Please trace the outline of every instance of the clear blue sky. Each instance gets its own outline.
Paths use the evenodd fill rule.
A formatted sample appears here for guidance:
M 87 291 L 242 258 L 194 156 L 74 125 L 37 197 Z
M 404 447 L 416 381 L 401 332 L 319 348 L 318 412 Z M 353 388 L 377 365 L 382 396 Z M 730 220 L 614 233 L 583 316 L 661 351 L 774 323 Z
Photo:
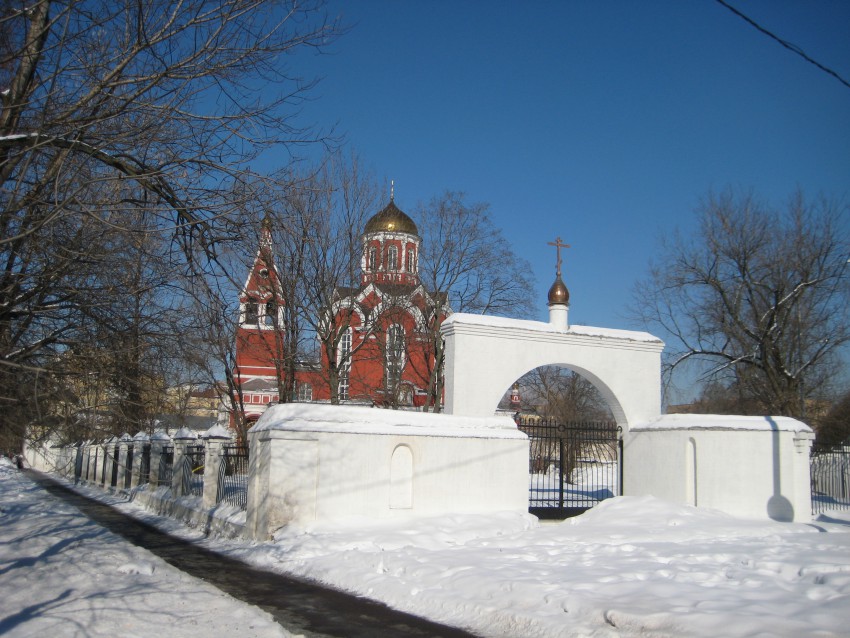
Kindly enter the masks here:
M 783 202 L 798 186 L 806 193 L 850 200 L 850 89 L 750 26 L 714 0 L 510 2 L 361 0 L 329 2 L 329 10 L 352 28 L 322 55 L 300 55 L 292 60 L 294 73 L 324 77 L 303 110 L 304 120 L 326 127 L 334 124 L 386 186 L 394 179 L 396 203 L 406 211 L 447 189 L 465 191 L 471 201 L 489 202 L 494 219 L 534 269 L 541 303 L 532 319 L 546 319 L 545 293 L 554 278 L 555 253 L 545 244 L 559 235 L 573 247 L 566 252 L 564 278 L 571 292 L 570 323 L 620 328 L 632 328 L 624 317 L 634 281 L 645 272 L 660 235 L 675 227 L 690 228 L 696 203 L 712 188 L 749 187 L 772 201 Z M 729 0 L 740 11 L 850 80 L 850 1 Z

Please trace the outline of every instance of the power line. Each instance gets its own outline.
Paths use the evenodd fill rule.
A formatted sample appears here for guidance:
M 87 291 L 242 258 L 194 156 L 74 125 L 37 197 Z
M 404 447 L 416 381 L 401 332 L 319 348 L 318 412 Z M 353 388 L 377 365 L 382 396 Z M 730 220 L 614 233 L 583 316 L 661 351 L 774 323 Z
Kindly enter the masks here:
M 729 4 L 724 0 L 715 0 L 720 4 L 728 9 L 758 30 L 776 41 L 784 47 L 801 57 L 821 70 L 831 75 L 850 89 L 850 82 L 841 77 L 838 73 L 826 67 L 810 57 L 801 49 L 795 45 L 784 40 L 766 29 L 734 7 Z

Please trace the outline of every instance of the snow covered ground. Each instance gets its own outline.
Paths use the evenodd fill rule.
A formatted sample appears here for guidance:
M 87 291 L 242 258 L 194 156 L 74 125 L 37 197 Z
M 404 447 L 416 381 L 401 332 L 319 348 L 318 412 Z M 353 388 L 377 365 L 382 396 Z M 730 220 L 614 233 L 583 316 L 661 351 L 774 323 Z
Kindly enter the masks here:
M 277 638 L 289 636 L 266 612 L 236 600 L 202 581 L 186 575 L 150 553 L 133 545 L 92 522 L 73 507 L 51 496 L 16 470 L 6 458 L 0 458 L 0 635 L 10 638 L 61 638 L 75 636 L 146 637 L 251 636 L 257 638 Z
M 281 530 L 273 543 L 254 543 L 210 539 L 173 521 L 159 519 L 134 504 L 91 487 L 82 490 L 180 536 L 267 569 L 298 574 L 386 602 L 394 607 L 491 637 L 618 636 L 850 636 L 850 514 L 832 513 L 806 525 L 737 519 L 718 512 L 676 505 L 651 498 L 621 497 L 608 500 L 582 516 L 562 523 L 539 524 L 529 515 L 459 516 L 422 519 L 413 524 L 350 521 L 345 527 Z M 156 612 L 168 616 L 169 631 L 138 632 L 131 635 L 202 635 L 197 611 L 238 604 L 205 589 L 202 583 L 172 573 L 158 560 L 73 517 L 68 509 L 19 479 L 4 466 L 0 470 L 0 560 L 0 586 L 12 596 L 0 600 L 2 615 L 27 618 L 19 629 L 60 618 L 98 628 L 89 635 L 129 635 L 116 624 L 144 619 L 157 629 Z M 274 635 L 261 612 L 237 605 L 212 635 L 241 621 L 254 625 L 254 636 Z M 82 564 L 93 559 L 85 544 L 102 542 L 113 557 L 89 567 Z M 42 558 L 14 549 L 31 543 L 33 536 L 42 537 Z M 179 590 L 191 609 L 167 600 Z M 65 592 L 87 587 L 72 606 Z M 94 570 L 99 566 L 107 575 L 95 585 Z M 64 635 L 53 632 L 21 633 L 11 635 Z M 26 564 L 27 570 L 14 570 L 9 565 Z M 69 541 L 60 530 L 71 526 Z M 136 596 L 150 601 L 136 604 Z

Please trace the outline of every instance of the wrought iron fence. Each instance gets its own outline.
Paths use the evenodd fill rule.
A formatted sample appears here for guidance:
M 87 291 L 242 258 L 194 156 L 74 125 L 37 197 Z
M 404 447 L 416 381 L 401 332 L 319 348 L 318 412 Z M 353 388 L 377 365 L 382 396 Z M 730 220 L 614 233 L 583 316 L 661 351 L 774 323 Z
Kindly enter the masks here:
M 828 510 L 850 510 L 850 445 L 828 446 L 815 443 L 812 448 L 810 458 L 812 510 L 813 514 L 819 514 Z
M 103 460 L 100 480 L 101 486 L 106 484 L 108 462 L 109 456 L 109 450 L 108 446 L 104 445 L 103 448 Z
M 564 518 L 582 513 L 605 499 L 621 494 L 621 477 L 620 466 L 621 450 L 620 429 L 615 422 L 582 422 L 560 423 L 556 420 L 527 417 L 520 420 L 519 428 L 529 436 L 530 451 L 529 466 L 529 511 L 541 518 Z
M 126 462 L 125 474 L 124 479 L 124 488 L 128 489 L 131 487 L 134 451 L 133 447 L 132 445 L 127 447 Z
M 233 445 L 223 447 L 221 463 L 219 469 L 219 474 L 217 502 L 225 501 L 244 510 L 247 506 L 247 493 L 249 466 L 249 450 L 248 446 Z
M 205 449 L 203 445 L 191 445 L 186 447 L 185 456 L 185 460 L 183 466 L 183 494 L 190 495 L 199 496 L 203 495 L 205 455 Z
M 142 452 L 140 460 L 140 472 L 139 485 L 143 485 L 150 482 L 151 443 L 143 443 L 142 448 Z
M 112 474 L 110 483 L 111 487 L 118 487 L 118 471 L 119 467 L 118 463 L 119 455 L 119 445 L 115 445 L 113 451 Z
M 75 483 L 79 482 L 81 478 L 82 474 L 83 462 L 83 451 L 80 443 L 75 444 L 74 457 L 74 479 Z
M 173 445 L 163 445 L 160 456 L 158 476 L 158 486 L 165 486 L 170 487 L 172 483 L 173 472 L 174 449 Z
M 88 445 L 84 445 L 83 459 L 83 463 L 82 480 L 88 481 L 90 472 L 91 462 L 91 451 Z

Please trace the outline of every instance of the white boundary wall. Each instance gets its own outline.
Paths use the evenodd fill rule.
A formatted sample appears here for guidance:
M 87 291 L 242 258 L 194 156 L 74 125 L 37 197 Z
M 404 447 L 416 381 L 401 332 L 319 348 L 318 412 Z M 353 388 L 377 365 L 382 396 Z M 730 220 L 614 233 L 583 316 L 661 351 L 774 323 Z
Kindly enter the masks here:
M 385 518 L 412 517 L 464 512 L 528 511 L 528 439 L 509 417 L 472 418 L 414 412 L 313 404 L 272 405 L 249 432 L 251 469 L 248 489 L 247 532 L 257 539 L 264 539 L 276 529 L 288 524 L 303 525 L 355 517 Z
M 661 353 L 665 344 L 650 333 L 579 326 L 562 328 L 550 323 L 457 313 L 444 320 L 441 330 L 446 341 L 445 396 L 446 411 L 453 415 L 485 416 L 493 414 L 501 398 L 514 382 L 526 372 L 545 365 L 563 365 L 579 373 L 593 383 L 606 399 L 619 425 L 626 431 L 630 424 L 651 419 L 661 414 Z
M 651 495 L 672 501 L 721 510 L 733 515 L 751 518 L 768 518 L 780 521 L 811 521 L 810 449 L 814 434 L 806 424 L 788 417 L 765 417 L 683 414 L 662 416 L 631 428 L 624 441 L 624 491 L 626 495 Z

